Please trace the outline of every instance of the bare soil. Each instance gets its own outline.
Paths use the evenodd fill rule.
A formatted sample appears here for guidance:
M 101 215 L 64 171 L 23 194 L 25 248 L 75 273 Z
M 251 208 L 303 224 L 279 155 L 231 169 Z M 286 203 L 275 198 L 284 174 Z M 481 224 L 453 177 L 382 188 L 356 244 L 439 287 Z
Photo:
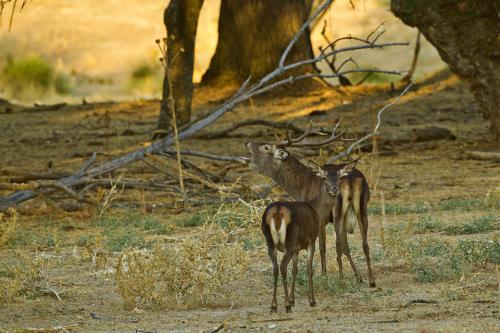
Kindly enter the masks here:
M 16 260 L 21 253 L 31 257 L 44 256 L 47 279 L 55 289 L 62 290 L 60 302 L 50 292 L 36 297 L 21 297 L 9 304 L 0 304 L 0 332 L 27 332 L 26 328 L 38 328 L 44 332 L 59 325 L 78 332 L 214 332 L 223 324 L 219 331 L 246 332 L 268 331 L 275 332 L 387 331 L 454 332 L 500 332 L 498 266 L 490 264 L 460 277 L 437 283 L 417 283 L 405 263 L 394 259 L 373 260 L 377 286 L 370 289 L 366 283 L 366 269 L 358 230 L 350 239 L 356 261 L 365 278 L 365 282 L 357 290 L 335 294 L 319 290 L 316 295 L 318 306 L 310 309 L 305 294 L 298 295 L 293 313 L 287 315 L 281 305 L 277 315 L 269 314 L 271 294 L 269 262 L 262 242 L 251 253 L 253 260 L 247 278 L 234 288 L 234 303 L 219 307 L 187 309 L 125 309 L 114 283 L 113 268 L 120 253 L 110 253 L 105 265 L 98 270 L 84 246 L 77 243 L 81 237 L 98 234 L 100 230 L 92 221 L 99 209 L 85 206 L 71 212 L 63 210 L 55 203 L 39 198 L 21 205 L 17 228 L 35 239 L 44 235 L 59 235 L 61 246 L 42 246 L 30 241 L 21 246 L 8 244 L 0 249 L 0 262 L 4 264 Z M 386 204 L 410 206 L 417 202 L 433 204 L 452 199 L 483 200 L 500 185 L 500 166 L 497 162 L 467 159 L 464 151 L 490 149 L 488 126 L 464 86 L 454 77 L 445 76 L 419 85 L 384 115 L 384 124 L 381 130 L 384 136 L 431 125 L 447 128 L 455 134 L 456 140 L 413 142 L 384 147 L 376 158 L 368 154 L 361 160 L 360 169 L 367 175 L 372 191 L 371 205 L 379 205 L 383 194 Z M 98 161 L 110 160 L 145 144 L 150 140 L 159 107 L 159 101 L 139 101 L 88 106 L 68 106 L 56 111 L 35 111 L 18 110 L 0 115 L 0 196 L 13 190 L 12 178 L 25 173 L 49 174 L 76 171 L 94 151 L 98 152 Z M 350 134 L 363 132 L 373 125 L 374 113 L 397 94 L 384 85 L 336 90 L 326 89 L 301 96 L 268 96 L 238 107 L 207 131 L 224 128 L 238 121 L 256 118 L 284 121 L 293 119 L 295 125 L 305 127 L 311 119 L 325 126 L 340 116 Z M 248 140 L 267 141 L 275 139 L 273 131 L 259 127 L 240 129 L 229 138 L 213 140 L 192 139 L 182 143 L 182 147 L 237 156 L 246 154 L 243 143 Z M 160 191 L 130 189 L 120 193 L 112 210 L 140 209 L 141 205 L 173 203 L 179 195 Z M 260 195 L 247 188 L 271 183 L 269 179 L 254 173 L 245 166 L 235 166 L 226 176 L 248 186 L 242 195 L 247 201 Z M 166 207 L 146 214 L 156 214 L 167 226 L 180 217 L 192 215 L 204 207 Z M 484 215 L 480 209 L 465 210 L 457 209 L 432 212 L 438 218 L 450 224 Z M 126 178 L 162 181 L 161 174 L 139 161 L 122 172 Z M 195 117 L 210 111 L 221 99 L 217 93 L 199 90 L 196 94 Z M 382 215 L 370 215 L 369 238 L 373 256 L 380 252 Z M 173 244 L 185 234 L 196 234 L 198 227 L 186 228 L 172 226 L 169 235 L 147 235 L 146 240 L 162 239 Z M 388 214 L 384 223 L 405 225 L 420 220 L 417 213 Z M 450 236 L 439 232 L 427 231 L 430 235 L 440 238 L 498 238 L 498 224 L 495 230 L 471 235 Z M 337 276 L 333 231 L 328 238 L 328 272 L 332 278 Z M 226 164 L 186 157 L 210 172 L 217 173 Z M 260 240 L 259 221 L 246 231 L 252 239 Z M 218 197 L 209 190 L 191 194 L 197 198 Z M 344 259 L 348 279 L 352 279 L 352 271 Z M 278 188 L 268 194 L 274 198 L 281 196 Z M 500 212 L 493 207 L 487 213 L 498 216 Z M 282 289 L 278 301 L 282 304 Z

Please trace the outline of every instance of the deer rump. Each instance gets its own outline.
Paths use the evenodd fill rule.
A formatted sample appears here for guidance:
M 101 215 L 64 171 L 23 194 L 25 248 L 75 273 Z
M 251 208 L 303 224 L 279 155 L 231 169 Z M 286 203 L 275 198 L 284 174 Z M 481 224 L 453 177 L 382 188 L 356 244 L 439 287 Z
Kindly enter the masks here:
M 340 185 L 340 193 L 337 198 L 334 210 L 335 213 L 332 219 L 334 222 L 341 214 L 343 208 L 345 212 L 344 220 L 342 221 L 343 227 L 349 234 L 353 234 L 356 226 L 358 223 L 362 222 L 360 219 L 363 214 L 367 214 L 366 209 L 370 196 L 370 190 L 367 182 L 363 174 L 358 169 L 354 168 L 353 172 L 341 180 Z M 343 164 L 331 165 L 325 165 L 325 169 L 330 172 L 336 171 L 346 165 L 348 163 L 341 163 Z M 345 204 L 348 207 L 343 207 Z
M 287 244 L 296 244 L 299 250 L 307 249 L 308 239 L 316 239 L 318 231 L 318 216 L 312 207 L 308 204 L 304 202 L 296 202 L 278 201 L 269 205 L 263 215 L 262 225 L 262 229 L 267 238 L 269 238 L 279 251 L 284 252 Z

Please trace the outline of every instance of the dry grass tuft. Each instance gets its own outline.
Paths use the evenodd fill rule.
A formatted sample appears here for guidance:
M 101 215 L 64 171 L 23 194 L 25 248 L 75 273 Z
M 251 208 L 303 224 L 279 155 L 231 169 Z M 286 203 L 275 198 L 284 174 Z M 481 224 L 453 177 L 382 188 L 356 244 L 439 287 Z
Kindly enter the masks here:
M 0 301 L 3 303 L 11 303 L 22 297 L 32 298 L 46 293 L 48 284 L 42 269 L 41 260 L 22 255 L 15 263 L 0 265 Z
M 157 245 L 151 251 L 141 250 L 126 250 L 119 259 L 116 269 L 116 281 L 118 292 L 123 298 L 126 307 L 142 307 L 153 308 L 218 306 L 230 303 L 232 297 L 231 288 L 234 283 L 243 277 L 249 265 L 249 256 L 245 252 L 242 244 L 236 241 L 230 242 L 232 234 L 216 223 L 210 223 L 203 226 L 197 236 L 184 239 L 181 243 L 176 246 Z
M 11 240 L 15 237 L 18 221 L 18 216 L 17 212 L 13 209 L 9 209 L 6 214 L 0 212 L 0 248 L 5 246 L 9 244 Z

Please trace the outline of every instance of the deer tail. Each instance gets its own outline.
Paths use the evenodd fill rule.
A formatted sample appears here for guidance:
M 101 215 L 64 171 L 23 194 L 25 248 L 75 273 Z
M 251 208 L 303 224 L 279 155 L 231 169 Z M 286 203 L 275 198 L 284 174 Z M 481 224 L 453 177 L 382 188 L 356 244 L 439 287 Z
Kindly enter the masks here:
M 346 229 L 348 233 L 353 234 L 355 227 L 357 223 L 358 222 L 357 217 L 354 211 L 353 205 L 349 205 L 349 206 L 346 213 L 345 220 Z

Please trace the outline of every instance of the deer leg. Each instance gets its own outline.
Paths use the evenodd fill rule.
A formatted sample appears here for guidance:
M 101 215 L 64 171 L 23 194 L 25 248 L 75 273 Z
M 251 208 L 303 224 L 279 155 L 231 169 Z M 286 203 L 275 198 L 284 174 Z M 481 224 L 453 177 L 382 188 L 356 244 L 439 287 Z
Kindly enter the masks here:
M 312 242 L 308 245 L 307 254 L 307 270 L 308 278 L 309 298 L 309 302 L 311 307 L 315 307 L 316 303 L 314 295 L 313 276 L 313 260 L 314 256 L 315 246 L 314 242 Z
M 326 262 L 326 221 L 322 221 L 320 225 L 319 234 L 319 246 L 321 262 L 322 275 L 326 276 L 327 275 Z
M 340 200 L 337 200 L 337 204 L 335 218 L 336 245 L 337 261 L 339 268 L 339 272 L 340 278 L 343 278 L 342 259 L 342 255 L 344 247 L 344 242 L 343 235 L 345 231 L 343 227 L 348 206 L 348 203 L 346 202 L 346 198 L 340 197 L 339 196 Z
M 287 249 L 286 249 L 280 265 L 280 269 L 283 282 L 285 299 L 285 309 L 287 313 L 291 312 L 291 306 L 289 301 L 289 297 L 287 283 L 287 268 L 290 261 L 293 255 L 293 252 Z
M 340 221 L 338 217 L 338 214 L 335 215 L 334 226 L 336 237 L 336 246 L 337 262 L 339 270 L 339 275 L 342 280 L 343 277 L 342 256 L 342 240 L 339 233 L 339 227 Z
M 365 256 L 368 268 L 369 283 L 370 287 L 375 287 L 376 284 L 371 264 L 370 251 L 368 243 L 367 233 L 368 229 L 368 222 L 367 199 L 363 198 L 362 206 L 360 210 L 360 219 L 358 218 L 359 223 L 359 227 L 361 232 L 363 244 L 363 249 Z
M 298 253 L 295 253 L 292 258 L 292 265 L 293 263 L 292 272 L 292 279 L 291 286 L 290 305 L 293 307 L 295 304 L 294 300 L 295 298 L 295 288 L 296 278 L 298 271 Z
M 273 265 L 273 274 L 274 280 L 273 291 L 273 295 L 271 307 L 270 312 L 272 313 L 276 313 L 277 311 L 277 302 L 276 298 L 277 294 L 278 276 L 278 268 L 277 255 L 277 251 L 276 247 L 274 247 L 268 249 L 268 253 Z
M 347 240 L 347 234 L 346 230 L 344 230 L 342 236 L 341 235 L 343 246 L 343 252 L 346 256 L 352 268 L 355 275 L 357 281 L 360 283 L 362 282 L 362 277 L 357 268 L 356 267 L 351 255 L 349 246 Z

